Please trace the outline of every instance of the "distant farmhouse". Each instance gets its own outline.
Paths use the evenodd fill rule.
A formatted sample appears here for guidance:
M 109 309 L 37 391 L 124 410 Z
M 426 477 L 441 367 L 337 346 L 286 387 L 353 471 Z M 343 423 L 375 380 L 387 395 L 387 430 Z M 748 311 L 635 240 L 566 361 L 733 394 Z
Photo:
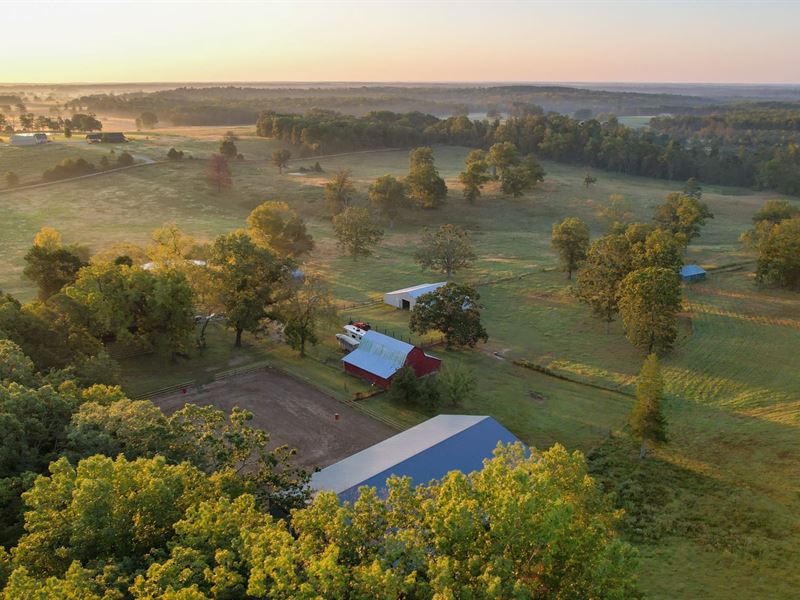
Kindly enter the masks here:
M 418 298 L 423 295 L 434 291 L 445 285 L 447 282 L 441 282 L 437 283 L 428 283 L 401 289 L 390 292 L 384 293 L 384 303 L 388 304 L 397 308 L 405 310 L 409 310 L 413 309 Z
M 392 378 L 403 366 L 410 366 L 419 377 L 438 371 L 441 365 L 441 360 L 427 354 L 420 348 L 374 331 L 365 331 L 362 336 L 356 348 L 342 359 L 345 372 L 368 381 L 385 389 L 389 387 Z
M 482 469 L 484 459 L 491 459 L 498 443 L 506 444 L 520 442 L 514 435 L 489 416 L 459 415 L 439 415 L 368 448 L 313 474 L 310 485 L 314 492 L 329 491 L 336 493 L 341 501 L 355 501 L 358 497 L 358 488 L 362 486 L 375 487 L 382 498 L 387 496 L 386 480 L 391 476 L 410 477 L 414 486 L 443 478 L 450 471 L 457 470 L 466 474 Z
M 25 133 L 21 134 L 15 134 L 10 137 L 10 144 L 13 146 L 29 146 L 47 143 L 49 140 L 47 134 L 43 133 Z
M 681 279 L 686 282 L 696 282 L 706 280 L 706 271 L 694 263 L 690 265 L 686 265 L 681 268 L 680 275 Z
M 125 136 L 124 133 L 118 132 L 109 132 L 101 133 L 90 133 L 86 135 L 86 141 L 89 143 L 125 143 L 129 141 Z

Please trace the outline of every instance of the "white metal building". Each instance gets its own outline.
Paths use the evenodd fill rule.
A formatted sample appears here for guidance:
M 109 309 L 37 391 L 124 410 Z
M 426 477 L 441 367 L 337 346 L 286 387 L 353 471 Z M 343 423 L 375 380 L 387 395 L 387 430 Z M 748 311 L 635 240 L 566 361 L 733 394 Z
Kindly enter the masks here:
M 385 293 L 384 298 L 385 303 L 400 309 L 407 310 L 412 310 L 418 298 L 424 294 L 432 292 L 445 285 L 447 282 L 439 282 L 437 283 L 426 283 Z
M 49 141 L 46 133 L 24 133 L 22 134 L 15 134 L 10 137 L 10 144 L 13 146 L 28 146 L 46 143 Z

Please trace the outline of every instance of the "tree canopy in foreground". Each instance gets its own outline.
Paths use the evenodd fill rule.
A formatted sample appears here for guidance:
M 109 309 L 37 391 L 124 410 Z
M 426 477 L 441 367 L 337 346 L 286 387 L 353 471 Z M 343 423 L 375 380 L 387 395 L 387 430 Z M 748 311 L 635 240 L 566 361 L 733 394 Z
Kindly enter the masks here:
M 260 510 L 253 496 L 224 471 L 210 476 L 187 463 L 172 466 L 159 457 L 132 461 L 95 456 L 72 466 L 64 459 L 52 464 L 50 476 L 41 476 L 25 495 L 25 533 L 12 556 L 3 559 L 12 568 L 4 598 L 62 597 L 99 598 L 372 598 L 487 598 L 620 599 L 638 598 L 635 551 L 614 534 L 619 515 L 588 474 L 584 457 L 556 446 L 545 452 L 529 452 L 520 444 L 498 449 L 495 458 L 486 462 L 482 470 L 468 475 L 453 471 L 440 482 L 413 488 L 408 479 L 390 478 L 387 499 L 380 499 L 373 488 L 362 488 L 358 501 L 341 504 L 333 493 L 321 492 L 307 508 L 294 510 L 289 520 L 277 520 Z

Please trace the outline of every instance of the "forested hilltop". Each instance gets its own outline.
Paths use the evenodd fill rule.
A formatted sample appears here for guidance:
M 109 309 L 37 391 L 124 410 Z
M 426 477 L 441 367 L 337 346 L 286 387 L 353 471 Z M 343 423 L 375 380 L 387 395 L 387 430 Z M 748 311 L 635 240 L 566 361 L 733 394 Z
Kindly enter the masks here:
M 92 111 L 131 116 L 147 111 L 156 112 L 162 121 L 178 125 L 231 125 L 249 123 L 265 108 L 279 112 L 299 113 L 314 109 L 335 110 L 346 114 L 359 115 L 378 110 L 405 112 L 415 110 L 440 116 L 474 113 L 493 115 L 514 115 L 525 105 L 536 104 L 545 110 L 571 114 L 579 111 L 588 116 L 610 113 L 620 114 L 645 115 L 688 111 L 692 107 L 714 104 L 711 100 L 695 96 L 595 90 L 553 85 L 447 86 L 442 85 L 425 87 L 364 85 L 349 87 L 331 87 L 327 86 L 270 88 L 246 87 L 184 87 L 147 93 L 98 93 L 81 96 L 68 102 L 68 108 L 85 108 Z

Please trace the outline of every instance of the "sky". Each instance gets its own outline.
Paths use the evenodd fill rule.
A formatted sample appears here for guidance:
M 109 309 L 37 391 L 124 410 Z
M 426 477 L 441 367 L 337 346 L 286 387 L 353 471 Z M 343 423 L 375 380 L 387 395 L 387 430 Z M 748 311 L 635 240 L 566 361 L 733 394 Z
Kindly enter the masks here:
M 800 83 L 800 0 L 747 2 L 698 0 L 692 1 L 499 1 L 437 0 L 422 1 L 152 2 L 45 2 L 0 0 L 0 83 L 292 81 L 415 82 L 649 82 L 712 83 Z

